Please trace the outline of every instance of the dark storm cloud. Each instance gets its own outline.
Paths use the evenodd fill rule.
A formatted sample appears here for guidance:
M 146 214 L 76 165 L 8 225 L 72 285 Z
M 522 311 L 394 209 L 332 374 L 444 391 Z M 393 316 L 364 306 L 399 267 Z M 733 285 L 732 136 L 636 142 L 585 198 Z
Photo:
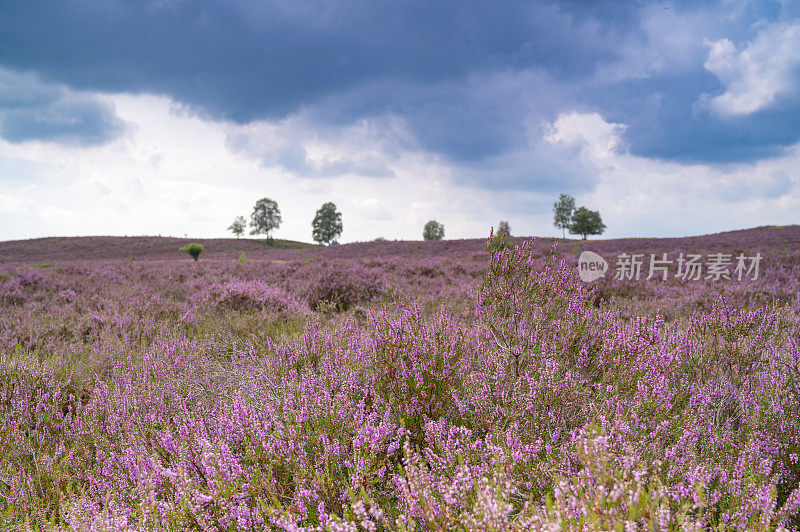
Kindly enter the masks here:
M 11 2 L 0 5 L 1 64 L 12 69 L 34 69 L 47 80 L 61 82 L 80 90 L 164 93 L 208 116 L 244 123 L 259 118 L 275 119 L 336 96 L 348 106 L 321 118 L 350 122 L 366 114 L 378 114 L 389 110 L 408 116 L 424 146 L 457 159 L 473 159 L 497 152 L 517 140 L 518 124 L 507 116 L 512 109 L 499 109 L 497 124 L 490 124 L 493 112 L 504 102 L 483 98 L 484 107 L 473 105 L 467 78 L 474 73 L 539 67 L 558 79 L 577 81 L 614 56 L 613 42 L 604 43 L 594 24 L 577 24 L 573 14 L 554 4 L 509 3 L 441 2 L 253 2 L 167 1 L 139 2 L 66 2 Z M 366 87 L 382 87 L 382 92 L 365 101 L 353 101 L 347 94 L 359 94 Z M 456 87 L 449 95 L 436 89 L 441 83 Z M 430 99 L 423 96 L 430 85 Z
M 73 93 L 62 86 L 41 83 L 34 76 L 15 73 L 0 68 L 0 138 L 13 143 L 35 140 L 49 141 L 84 146 L 101 144 L 119 137 L 125 130 L 125 124 L 116 117 L 113 107 L 90 96 Z
M 516 153 L 530 146 L 530 121 L 550 121 L 577 108 L 601 114 L 606 120 L 626 124 L 625 141 L 633 154 L 679 161 L 726 162 L 771 156 L 800 139 L 800 104 L 792 98 L 757 113 L 728 120 L 698 108 L 698 100 L 723 93 L 726 88 L 704 68 L 699 49 L 704 38 L 728 37 L 741 46 L 766 22 L 792 20 L 791 7 L 775 2 L 687 2 L 642 3 L 564 1 L 560 2 L 388 1 L 281 1 L 261 2 L 193 0 L 114 1 L 98 2 L 60 0 L 0 3 L 0 66 L 38 72 L 45 80 L 87 91 L 117 91 L 165 94 L 200 114 L 243 124 L 257 119 L 278 120 L 302 111 L 326 126 L 349 125 L 362 118 L 389 114 L 405 119 L 420 147 L 458 165 L 517 160 Z M 637 71 L 630 57 L 650 57 L 653 44 L 649 31 L 659 26 L 658 12 L 708 18 L 708 28 L 664 27 L 671 37 L 688 39 L 698 55 L 678 70 Z M 59 126 L 13 111 L 6 119 L 2 135 L 7 138 L 30 138 L 58 134 Z M 336 167 L 311 169 L 302 148 L 288 146 L 281 154 L 267 154 L 262 159 L 324 176 L 340 171 Z M 494 172 L 500 182 L 516 187 L 536 171 L 509 167 Z M 114 130 L 108 114 L 88 106 L 81 115 L 101 132 Z M 378 162 L 355 170 L 388 175 Z M 617 80 L 597 82 L 610 71 L 623 72 Z M 566 180 L 577 183 L 592 182 L 578 174 Z
M 711 110 L 702 105 L 703 94 L 718 94 L 724 90 L 714 76 L 706 72 L 694 72 L 665 78 L 627 81 L 603 91 L 596 91 L 591 95 L 604 111 L 603 116 L 607 121 L 627 124 L 624 140 L 634 155 L 686 163 L 718 163 L 750 161 L 780 155 L 785 147 L 800 141 L 800 106 L 796 101 L 779 102 L 773 107 L 744 116 L 723 118 L 715 116 Z
M 320 97 L 378 79 L 424 82 L 454 79 L 484 68 L 517 68 L 543 63 L 554 73 L 566 77 L 583 77 L 613 52 L 613 45 L 599 45 L 594 28 L 576 26 L 572 15 L 556 6 L 507 1 L 500 9 L 497 4 L 456 1 L 286 2 L 199 1 L 87 2 L 68 0 L 55 2 L 7 2 L 0 9 L 0 33 L 3 37 L 2 63 L 17 68 L 34 68 L 47 76 L 80 88 L 99 90 L 165 92 L 224 117 L 242 121 L 282 115 Z

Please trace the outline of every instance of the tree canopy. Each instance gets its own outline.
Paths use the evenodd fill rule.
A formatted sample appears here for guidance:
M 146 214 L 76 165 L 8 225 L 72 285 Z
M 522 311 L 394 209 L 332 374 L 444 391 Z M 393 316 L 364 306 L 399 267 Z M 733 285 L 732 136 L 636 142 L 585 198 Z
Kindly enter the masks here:
M 570 224 L 572 223 L 572 216 L 575 209 L 575 199 L 567 194 L 561 194 L 558 201 L 554 205 L 553 209 L 554 217 L 554 227 L 562 229 L 562 236 L 565 237 L 564 231 L 570 228 Z
M 342 234 L 343 226 L 341 213 L 336 210 L 336 206 L 331 202 L 326 202 L 316 213 L 315 217 L 312 223 L 312 234 L 314 241 L 323 244 L 329 244 Z
M 199 256 L 203 250 L 203 245 L 198 243 L 191 243 L 178 249 L 187 253 L 197 262 Z
M 606 227 L 603 223 L 599 212 L 590 210 L 584 207 L 580 207 L 573 213 L 571 223 L 568 230 L 572 234 L 581 234 L 584 240 L 587 238 L 587 235 L 598 235 L 603 233 Z
M 281 214 L 277 203 L 273 200 L 269 198 L 262 198 L 256 202 L 251 216 L 251 220 L 250 224 L 251 228 L 250 234 L 254 235 L 259 234 L 265 234 L 267 238 L 271 238 L 271 232 L 279 227 L 282 221 Z
M 443 239 L 445 234 L 444 225 L 435 220 L 429 220 L 425 225 L 423 231 L 423 236 L 424 240 L 439 240 Z
M 243 216 L 237 216 L 234 220 L 232 224 L 228 228 L 229 232 L 230 231 L 238 238 L 244 233 L 247 225 L 246 218 Z

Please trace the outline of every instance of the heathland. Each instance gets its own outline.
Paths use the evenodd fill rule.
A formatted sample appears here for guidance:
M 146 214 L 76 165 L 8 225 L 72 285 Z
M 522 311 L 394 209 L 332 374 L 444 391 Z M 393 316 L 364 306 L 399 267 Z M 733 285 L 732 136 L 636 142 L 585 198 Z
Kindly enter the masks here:
M 100 237 L 38 239 L 0 244 L 0 529 L 87 530 L 773 530 L 800 526 L 800 226 L 783 226 L 671 239 L 567 240 L 513 238 L 489 248 L 485 239 L 414 242 L 379 241 L 324 247 L 284 241 Z M 575 268 L 582 251 L 593 251 L 609 261 L 605 278 L 585 284 Z M 177 249 L 192 241 L 205 246 L 198 262 Z M 640 254 L 641 273 L 621 267 Z M 662 267 L 647 280 L 652 261 Z

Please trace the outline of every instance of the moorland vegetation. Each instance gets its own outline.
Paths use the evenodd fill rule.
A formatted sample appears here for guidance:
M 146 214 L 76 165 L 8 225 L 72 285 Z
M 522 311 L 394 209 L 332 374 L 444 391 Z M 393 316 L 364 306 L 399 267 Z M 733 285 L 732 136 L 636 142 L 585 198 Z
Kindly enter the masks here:
M 502 247 L 483 240 L 361 243 L 327 247 L 262 246 L 248 241 L 208 241 L 197 263 L 178 251 L 174 240 L 71 239 L 0 243 L 0 514 L 0 528 L 44 530 L 654 530 L 772 530 L 800 526 L 800 227 L 767 228 L 682 239 L 554 242 L 507 236 Z M 760 276 L 744 280 L 617 280 L 610 276 L 590 284 L 579 281 L 575 263 L 585 248 L 610 258 L 619 253 L 762 253 Z M 85 249 L 96 249 L 99 259 L 85 260 Z

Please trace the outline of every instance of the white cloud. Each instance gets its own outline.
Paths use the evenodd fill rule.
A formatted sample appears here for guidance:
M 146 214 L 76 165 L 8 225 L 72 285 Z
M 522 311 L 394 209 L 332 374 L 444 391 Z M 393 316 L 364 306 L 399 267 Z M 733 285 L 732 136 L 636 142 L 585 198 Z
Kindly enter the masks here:
M 292 121 L 245 126 L 210 121 L 171 111 L 170 100 L 154 96 L 106 95 L 122 119 L 136 126 L 129 135 L 105 146 L 69 148 L 34 142 L 0 144 L 0 240 L 56 235 L 139 234 L 208 237 L 227 236 L 226 228 L 237 214 L 248 216 L 256 199 L 267 196 L 279 202 L 284 221 L 276 237 L 310 241 L 313 214 L 325 201 L 333 201 L 344 215 L 343 243 L 377 238 L 420 239 L 424 223 L 433 218 L 445 224 L 447 238 L 481 238 L 502 219 L 509 219 L 515 235 L 554 235 L 551 208 L 559 191 L 542 190 L 536 183 L 521 183 L 516 189 L 487 188 L 485 183 L 458 179 L 467 167 L 450 165 L 422 151 L 414 150 L 401 125 L 386 120 L 317 132 L 315 137 Z M 569 158 L 562 168 L 568 169 L 577 164 L 596 185 L 591 192 L 577 195 L 578 203 L 600 211 L 608 228 L 606 237 L 698 234 L 756 225 L 793 223 L 800 208 L 800 145 L 790 149 L 781 158 L 723 167 L 660 162 L 630 155 L 619 140 L 625 125 L 608 122 L 599 113 L 565 113 L 544 128 L 532 126 L 528 158 L 535 165 L 538 152 L 554 159 Z M 263 134 L 259 128 L 283 138 L 302 138 L 312 158 L 352 158 L 352 150 L 372 150 L 394 173 L 394 177 L 374 178 L 348 173 L 329 178 L 311 178 L 285 168 L 263 167 L 256 152 L 229 149 L 230 139 L 237 134 Z M 401 139 L 392 141 L 391 126 Z
M 576 112 L 561 114 L 549 129 L 544 139 L 552 144 L 564 143 L 569 144 L 579 144 L 583 146 L 585 152 L 591 159 L 598 161 L 611 158 L 616 154 L 622 144 L 621 137 L 625 129 L 625 125 L 607 122 L 597 113 L 584 114 Z
M 581 158 L 594 165 L 598 183 L 592 192 L 576 196 L 578 204 L 600 211 L 608 230 L 605 237 L 642 236 L 678 236 L 708 233 L 761 225 L 796 223 L 794 211 L 800 207 L 800 144 L 778 158 L 721 167 L 705 165 L 687 165 L 648 159 L 617 150 L 620 125 L 607 122 L 597 114 L 572 113 L 560 116 L 552 126 L 548 139 L 552 142 L 572 142 L 581 144 Z
M 229 149 L 260 161 L 265 169 L 276 169 L 307 178 L 331 178 L 349 175 L 373 178 L 387 178 L 395 175 L 391 165 L 392 159 L 402 155 L 397 152 L 397 139 L 410 136 L 403 122 L 390 117 L 383 119 L 362 119 L 353 125 L 342 127 L 323 127 L 314 123 L 313 118 L 300 114 L 291 116 L 278 122 L 256 121 L 244 126 L 230 126 L 226 142 Z
M 705 42 L 709 48 L 708 57 L 704 65 L 706 69 L 714 74 L 727 88 L 723 94 L 709 98 L 708 103 L 721 116 L 734 116 L 747 115 L 771 107 L 781 96 L 797 96 L 800 77 L 800 23 L 789 24 L 777 23 L 765 25 L 756 38 L 741 50 L 737 50 L 733 42 L 727 39 Z
M 248 216 L 257 198 L 271 197 L 279 203 L 284 221 L 276 237 L 311 241 L 311 221 L 320 204 L 332 200 L 343 214 L 344 230 L 341 241 L 371 240 L 375 237 L 421 239 L 422 223 L 413 219 L 415 202 L 425 202 L 432 216 L 446 216 L 453 205 L 471 204 L 482 210 L 492 202 L 475 189 L 450 186 L 450 168 L 426 153 L 407 149 L 413 143 L 400 123 L 390 117 L 342 128 L 313 131 L 306 121 L 263 122 L 244 126 L 206 120 L 177 110 L 169 99 L 155 96 L 118 94 L 99 97 L 114 105 L 120 117 L 131 124 L 130 134 L 108 145 L 70 149 L 41 142 L 9 143 L 0 141 L 0 168 L 6 177 L 0 179 L 0 240 L 58 235 L 141 234 L 208 237 L 227 236 L 226 228 L 237 214 Z M 231 149 L 231 138 L 244 135 L 253 146 L 268 146 L 270 138 L 298 139 L 313 161 L 355 160 L 367 153 L 392 169 L 393 176 L 374 178 L 347 171 L 328 178 L 312 177 L 287 167 L 265 167 L 257 150 Z M 448 235 L 454 238 L 485 234 L 491 221 L 472 214 L 453 215 L 448 223 Z
M 21 194 L 0 194 L 0 215 L 26 215 L 35 214 L 36 208 L 35 203 L 28 198 Z
M 377 221 L 392 220 L 393 218 L 382 202 L 376 198 L 364 198 L 356 201 L 357 209 L 361 214 L 364 219 L 368 220 Z

